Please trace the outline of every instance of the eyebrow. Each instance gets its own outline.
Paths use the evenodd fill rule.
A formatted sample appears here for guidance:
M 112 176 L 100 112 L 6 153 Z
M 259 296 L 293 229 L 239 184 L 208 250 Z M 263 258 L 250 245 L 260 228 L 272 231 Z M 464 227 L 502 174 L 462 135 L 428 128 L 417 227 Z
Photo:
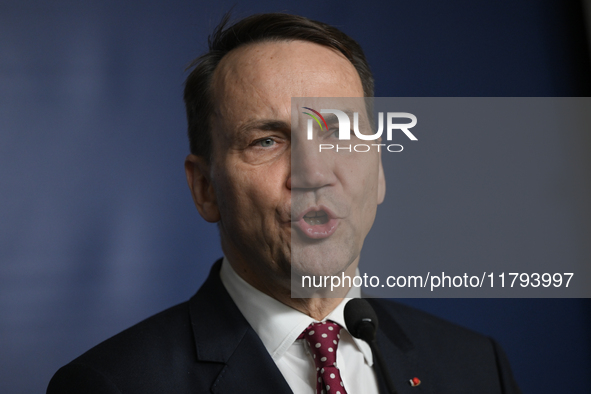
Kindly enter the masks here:
M 242 134 L 252 130 L 273 131 L 291 131 L 291 124 L 284 121 L 272 119 L 263 119 L 261 120 L 253 120 L 248 122 L 242 126 L 238 128 L 238 132 Z

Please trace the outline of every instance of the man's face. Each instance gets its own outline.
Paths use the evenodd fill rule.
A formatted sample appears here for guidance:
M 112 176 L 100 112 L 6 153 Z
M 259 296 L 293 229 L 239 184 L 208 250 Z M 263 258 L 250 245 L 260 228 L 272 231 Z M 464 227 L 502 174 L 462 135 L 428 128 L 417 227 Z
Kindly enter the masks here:
M 305 258 L 315 260 L 306 265 L 322 272 L 322 262 L 331 257 L 332 271 L 356 266 L 363 241 L 373 222 L 377 205 L 383 198 L 385 187 L 378 153 L 366 157 L 364 165 L 353 168 L 306 154 L 294 156 L 292 152 L 292 97 L 363 97 L 362 83 L 353 65 L 338 52 L 316 44 L 301 41 L 253 43 L 234 50 L 224 57 L 215 72 L 213 82 L 214 112 L 211 124 L 213 146 L 211 163 L 206 168 L 207 188 L 190 181 L 194 196 L 202 189 L 209 200 L 207 204 L 197 204 L 206 221 L 219 221 L 223 249 L 238 274 L 262 291 L 290 278 L 292 257 L 292 236 L 304 253 Z M 300 217 L 305 210 L 324 214 L 325 207 L 339 224 L 329 237 L 311 236 L 302 230 Z M 306 219 L 313 226 L 321 221 Z M 302 124 L 293 126 L 301 129 Z

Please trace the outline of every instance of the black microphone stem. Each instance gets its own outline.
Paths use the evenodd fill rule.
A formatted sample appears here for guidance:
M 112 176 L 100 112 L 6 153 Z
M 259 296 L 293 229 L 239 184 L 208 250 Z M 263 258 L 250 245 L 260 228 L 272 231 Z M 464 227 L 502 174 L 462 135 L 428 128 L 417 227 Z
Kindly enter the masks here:
M 388 390 L 389 394 L 398 394 L 388 372 L 386 364 L 376 342 L 376 334 L 378 327 L 378 317 L 368 301 L 364 299 L 357 298 L 351 300 L 345 305 L 344 314 L 345 322 L 348 330 L 355 338 L 359 338 L 367 343 L 372 351 L 373 359 L 381 371 Z
M 375 340 L 372 341 L 367 341 L 372 351 L 374 358 L 374 362 L 378 361 L 377 362 L 378 366 L 382 372 L 382 375 L 385 381 L 387 387 L 390 394 L 398 394 L 391 379 L 387 369 L 385 361 L 382 356 L 380 351 L 377 348 L 377 344 Z

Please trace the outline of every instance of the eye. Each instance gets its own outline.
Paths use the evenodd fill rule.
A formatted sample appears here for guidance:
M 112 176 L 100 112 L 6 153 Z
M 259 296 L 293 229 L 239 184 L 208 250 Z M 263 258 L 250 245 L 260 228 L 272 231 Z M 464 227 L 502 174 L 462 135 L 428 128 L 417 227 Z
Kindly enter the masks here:
M 270 147 L 274 145 L 275 143 L 275 141 L 271 138 L 267 138 L 262 140 L 261 140 L 256 143 L 262 147 Z
M 333 128 L 329 129 L 329 136 L 338 139 L 340 139 L 339 128 Z

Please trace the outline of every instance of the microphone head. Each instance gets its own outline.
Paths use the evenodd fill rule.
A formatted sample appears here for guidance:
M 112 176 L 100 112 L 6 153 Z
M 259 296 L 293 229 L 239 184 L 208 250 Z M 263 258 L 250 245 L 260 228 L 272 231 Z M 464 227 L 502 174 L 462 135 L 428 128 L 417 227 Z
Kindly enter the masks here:
M 372 342 L 375 340 L 375 336 L 378 326 L 378 321 L 377 316 L 368 301 L 364 299 L 357 298 L 351 300 L 345 305 L 344 312 L 344 317 L 347 329 L 354 337 L 361 339 L 367 342 Z

